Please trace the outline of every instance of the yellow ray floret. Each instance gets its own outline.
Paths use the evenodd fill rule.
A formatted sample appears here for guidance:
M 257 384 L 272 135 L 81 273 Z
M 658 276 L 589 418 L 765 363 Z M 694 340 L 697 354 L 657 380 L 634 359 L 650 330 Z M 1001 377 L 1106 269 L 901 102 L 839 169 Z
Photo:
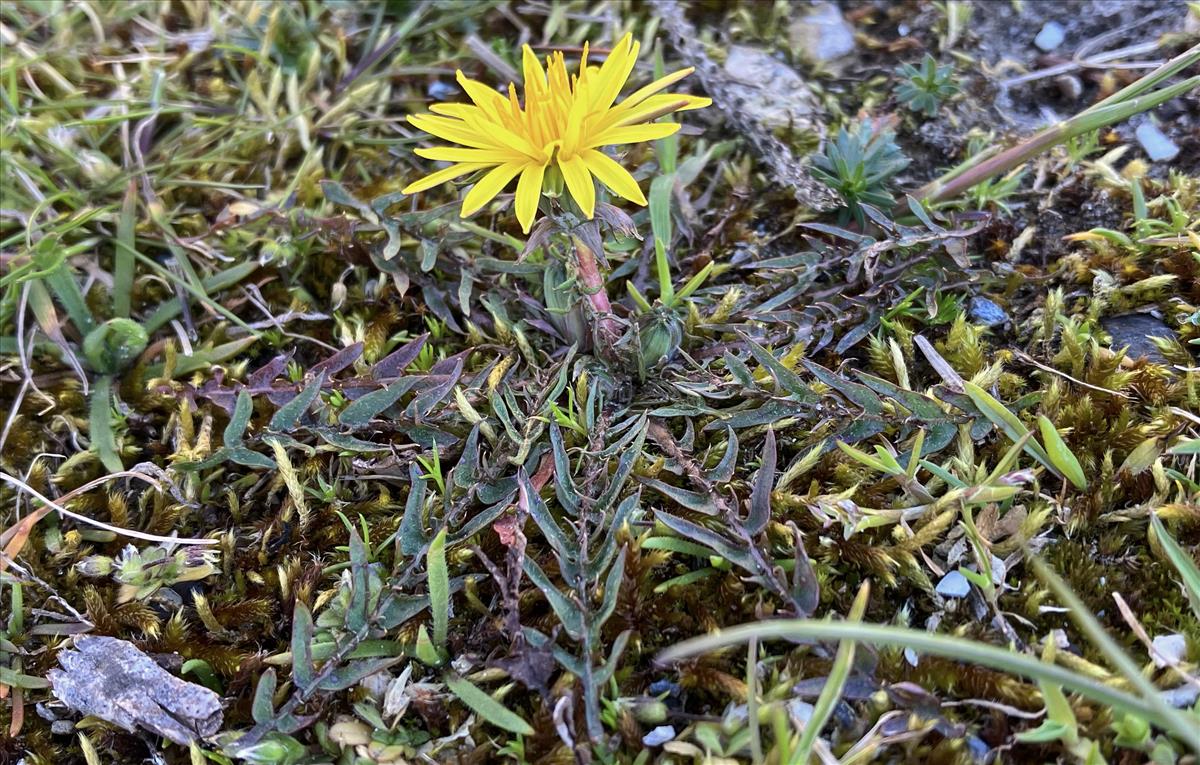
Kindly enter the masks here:
M 453 164 L 408 185 L 402 193 L 415 193 L 475 172 L 487 170 L 464 196 L 461 213 L 464 218 L 479 210 L 517 178 L 515 212 L 523 230 L 528 234 L 535 218 L 546 172 L 552 165 L 561 176 L 572 199 L 590 220 L 595 212 L 595 178 L 616 195 L 642 206 L 647 202 L 632 174 L 600 148 L 661 139 L 679 130 L 679 124 L 650 122 L 670 113 L 705 107 L 712 102 L 708 98 L 660 92 L 692 73 L 690 67 L 666 75 L 617 102 L 620 93 L 632 72 L 641 46 L 626 33 L 600 66 L 588 65 L 588 44 L 584 46 L 577 75 L 569 75 L 562 52 L 549 54 L 545 68 L 527 44 L 523 49 L 524 103 L 519 102 L 515 86 L 510 83 L 507 96 L 458 72 L 456 78 L 472 103 L 431 105 L 429 114 L 408 116 L 409 123 L 428 134 L 456 145 L 415 150 L 419 157 Z

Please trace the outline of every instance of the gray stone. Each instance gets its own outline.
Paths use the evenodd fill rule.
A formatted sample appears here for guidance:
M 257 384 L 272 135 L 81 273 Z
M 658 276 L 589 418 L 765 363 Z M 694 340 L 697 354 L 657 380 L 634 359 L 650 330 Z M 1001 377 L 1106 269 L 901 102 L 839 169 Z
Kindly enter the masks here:
M 455 85 L 439 80 L 435 80 L 428 85 L 427 92 L 428 97 L 435 101 L 446 101 L 455 99 L 461 96 L 461 90 Z
M 999 305 L 987 298 L 976 296 L 971 298 L 968 305 L 968 317 L 973 324 L 994 327 L 1009 323 L 1009 316 Z
M 1048 52 L 1052 51 L 1059 47 L 1065 39 L 1066 30 L 1061 24 L 1055 21 L 1048 21 L 1042 28 L 1034 40 L 1034 44 L 1043 51 Z
M 74 650 L 61 650 L 58 657 L 63 670 L 53 669 L 48 672 L 54 695 L 73 710 L 105 720 L 129 731 L 143 728 L 185 746 L 197 739 L 211 736 L 219 730 L 222 722 L 222 711 L 218 695 L 205 687 L 179 679 L 160 667 L 153 659 L 128 641 L 102 636 L 80 636 L 74 640 Z
M 940 580 L 935 589 L 937 593 L 945 597 L 952 598 L 964 598 L 970 593 L 970 582 L 959 571 L 955 570 L 948 573 Z
M 648 747 L 660 746 L 674 739 L 676 735 L 674 727 L 670 725 L 664 725 L 655 728 L 643 737 L 643 744 Z
M 788 29 L 788 36 L 795 53 L 802 58 L 813 63 L 831 61 L 852 53 L 856 48 L 853 28 L 843 17 L 837 6 L 830 2 L 817 2 L 811 11 L 792 22 Z
M 1169 161 L 1175 158 L 1181 150 L 1154 122 L 1145 121 L 1136 129 L 1135 134 L 1141 146 L 1152 161 Z
M 1154 337 L 1173 339 L 1177 337 L 1176 333 L 1161 320 L 1149 314 L 1135 313 L 1103 318 L 1101 322 L 1102 327 L 1111 337 L 1111 347 L 1114 351 L 1127 346 L 1127 356 L 1132 359 L 1146 358 L 1155 363 L 1166 363 L 1166 359 L 1150 339 Z
M 1180 634 L 1174 633 L 1172 634 L 1156 636 L 1152 642 L 1154 652 L 1151 657 L 1155 664 L 1161 668 L 1170 665 L 1178 664 L 1186 658 L 1187 644 L 1186 638 Z
M 745 46 L 731 46 L 724 67 L 726 76 L 739 85 L 740 111 L 769 129 L 810 124 L 817 107 L 814 97 L 801 76 L 794 70 L 764 50 Z

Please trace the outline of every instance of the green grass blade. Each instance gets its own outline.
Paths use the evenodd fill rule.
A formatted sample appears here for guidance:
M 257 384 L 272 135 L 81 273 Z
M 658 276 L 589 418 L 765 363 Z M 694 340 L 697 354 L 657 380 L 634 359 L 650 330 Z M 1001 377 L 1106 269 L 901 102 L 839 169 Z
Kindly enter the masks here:
M 803 729 L 799 743 L 790 760 L 791 765 L 806 765 L 810 760 L 818 735 L 832 715 L 835 707 L 842 694 L 852 666 L 857 644 L 852 640 L 841 640 L 833 665 L 810 718 Z M 863 582 L 851 607 L 847 620 L 848 624 L 860 624 L 868 602 L 870 588 L 868 582 Z
M 1028 428 L 1000 402 L 979 386 L 969 381 L 963 381 L 964 389 L 983 415 L 1005 433 L 1014 443 L 1029 434 Z M 1054 466 L 1045 450 L 1034 439 L 1029 438 L 1024 447 L 1027 452 L 1056 475 L 1060 475 L 1058 469 Z
M 1111 637 L 1106 629 L 1059 575 L 1034 556 L 1030 561 L 1039 579 L 1045 582 L 1068 610 L 1072 620 L 1093 644 L 1141 695 L 1150 709 L 1147 719 L 1179 737 L 1200 753 L 1200 726 L 1185 713 L 1171 707 L 1164 701 L 1156 687 L 1142 674 L 1141 669 L 1124 649 Z
M 661 652 L 656 661 L 667 663 L 746 642 L 751 638 L 797 640 L 849 640 L 881 646 L 894 646 L 992 668 L 1030 679 L 1056 683 L 1094 702 L 1125 712 L 1149 718 L 1157 717 L 1157 710 L 1146 700 L 1088 678 L 1064 667 L 1046 664 L 1034 658 L 1000 647 L 952 636 L 888 625 L 842 623 L 813 620 L 779 620 L 747 624 L 725 630 L 717 634 L 686 640 Z
M 164 267 L 151 258 L 137 252 L 135 256 L 137 260 L 147 266 L 172 283 L 178 285 L 208 308 L 219 314 L 255 337 L 259 337 L 259 332 L 251 328 L 243 320 L 207 295 L 200 282 L 200 288 L 187 280 L 181 278 L 172 271 Z M 146 326 L 147 332 L 152 331 L 150 327 Z M 248 264 L 240 264 L 244 266 Z
M 1062 439 L 1054 425 L 1045 415 L 1039 415 L 1038 423 L 1047 454 L 1051 462 L 1081 491 L 1085 491 L 1087 487 L 1087 481 L 1079 461 Z
M 105 374 L 96 380 L 91 390 L 89 400 L 89 436 L 92 446 L 105 469 L 111 472 L 119 472 L 125 469 L 118 453 L 112 426 L 112 378 Z
M 431 542 L 427 555 L 428 580 L 433 621 L 433 641 L 439 650 L 445 650 L 448 637 L 448 627 L 450 604 L 448 571 L 445 550 L 447 532 L 444 527 Z
M 251 260 L 234 265 L 202 280 L 202 285 L 206 293 L 215 293 L 228 288 L 237 284 L 254 272 L 260 267 L 257 261 Z M 182 312 L 182 307 L 178 300 L 172 300 L 163 304 L 142 323 L 148 333 L 152 333 L 166 324 L 173 318 Z
M 444 679 L 447 686 L 459 700 L 485 720 L 495 726 L 514 734 L 529 736 L 534 734 L 533 728 L 520 716 L 506 708 L 501 703 L 466 679 L 452 674 L 447 674 Z
M 46 285 L 54 294 L 69 316 L 72 322 L 81 334 L 85 336 L 95 328 L 97 324 L 78 285 L 65 262 L 46 276 L 44 280 Z
M 1094 105 L 1087 111 L 1091 111 L 1105 107 L 1111 104 L 1124 102 L 1147 91 L 1177 73 L 1195 64 L 1200 62 L 1200 45 L 1196 45 L 1172 59 L 1153 71 Z
M 1157 514 L 1151 513 L 1151 527 L 1168 558 L 1179 574 L 1183 583 L 1183 587 L 1195 615 L 1200 620 L 1200 572 L 1190 555 L 1183 550 L 1168 531 Z
M 136 250 L 134 246 L 136 218 L 136 183 L 131 180 L 127 187 L 118 222 L 115 246 L 112 301 L 114 316 L 128 318 L 131 313 L 131 302 L 135 271 Z

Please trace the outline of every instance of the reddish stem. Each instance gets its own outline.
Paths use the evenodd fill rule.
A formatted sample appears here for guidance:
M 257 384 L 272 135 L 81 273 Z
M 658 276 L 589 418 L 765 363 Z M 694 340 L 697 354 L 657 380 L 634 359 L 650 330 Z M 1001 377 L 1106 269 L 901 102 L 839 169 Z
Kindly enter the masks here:
M 620 333 L 612 314 L 611 305 L 605 289 L 605 281 L 593 252 L 580 237 L 572 236 L 575 249 L 579 284 L 599 319 L 599 328 L 602 334 L 615 341 Z

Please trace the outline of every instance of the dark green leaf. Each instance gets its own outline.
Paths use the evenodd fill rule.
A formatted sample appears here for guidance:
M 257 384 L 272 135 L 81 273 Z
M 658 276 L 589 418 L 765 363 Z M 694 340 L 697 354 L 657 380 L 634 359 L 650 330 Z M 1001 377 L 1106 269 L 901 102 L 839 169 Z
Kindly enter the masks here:
M 272 470 L 277 468 L 276 462 L 271 458 L 267 456 L 243 446 L 239 446 L 228 450 L 225 456 L 229 459 L 238 464 L 250 467 L 263 468 Z
M 381 672 L 398 663 L 405 660 L 405 656 L 391 657 L 353 661 L 343 666 L 338 667 L 328 674 L 319 684 L 320 689 L 326 691 L 341 691 L 351 688 L 367 677 L 376 673 Z
M 241 389 L 238 394 L 233 412 L 224 432 L 223 439 L 224 445 L 231 450 L 241 445 L 253 410 L 252 398 L 247 390 Z
M 270 422 L 270 429 L 280 433 L 286 433 L 294 429 L 302 416 L 306 413 L 320 392 L 325 382 L 325 376 L 323 372 L 311 380 L 299 394 L 278 409 Z
M 718 513 L 718 508 L 713 496 L 706 492 L 700 492 L 676 487 L 656 479 L 637 477 L 641 483 L 687 509 L 706 515 L 713 516 Z
M 251 709 L 252 717 L 256 723 L 267 723 L 274 716 L 274 706 L 273 699 L 276 689 L 277 682 L 275 669 L 273 667 L 265 670 L 260 676 L 256 687 Z
M 406 556 L 416 556 L 426 544 L 424 509 L 427 490 L 427 484 L 416 465 L 410 465 L 409 473 L 410 487 L 398 533 L 399 544 L 401 553 Z
M 112 425 L 112 376 L 105 375 L 97 378 L 89 394 L 89 436 L 92 446 L 105 469 L 111 472 L 120 472 L 125 468 L 118 453 Z
M 459 462 L 451 472 L 451 479 L 454 485 L 464 489 L 468 489 L 477 483 L 479 476 L 480 454 L 480 423 L 476 423 L 472 428 L 464 445 Z
M 726 451 L 717 466 L 705 472 L 705 479 L 714 483 L 725 483 L 730 481 L 733 477 L 739 452 L 739 442 L 735 431 L 731 427 L 727 432 Z
M 779 387 L 802 402 L 815 402 L 817 398 L 794 372 L 783 365 L 768 351 L 746 336 L 745 341 L 756 361 L 766 369 L 772 375 Z
M 403 378 L 387 386 L 367 394 L 349 404 L 340 414 L 338 420 L 341 425 L 353 428 L 359 428 L 365 426 L 375 417 L 396 403 L 400 397 L 410 390 L 416 382 L 416 378 Z
M 301 602 L 297 602 L 294 611 L 291 639 L 292 671 L 294 684 L 303 693 L 307 693 L 311 688 L 315 674 L 311 649 L 314 633 L 314 629 L 311 613 L 306 605 Z
M 561 564 L 569 565 L 578 559 L 578 550 L 574 540 L 568 537 L 551 514 L 545 503 L 531 484 L 523 469 L 518 472 L 518 500 L 522 509 L 529 513 L 555 552 Z
M 850 381 L 813 362 L 806 360 L 801 360 L 805 367 L 815 376 L 827 385 L 841 393 L 870 414 L 879 415 L 883 414 L 883 405 L 879 398 L 867 387 Z
M 346 628 L 351 632 L 356 634 L 366 626 L 368 619 L 368 605 L 370 593 L 368 552 L 361 537 L 353 524 L 348 524 L 349 536 L 349 552 L 351 593 L 350 602 L 346 612 Z
M 526 556 L 523 561 L 523 569 L 531 581 L 541 590 L 566 631 L 571 637 L 577 640 L 582 640 L 584 636 L 583 615 L 576 603 L 563 594 L 549 579 L 538 564 L 531 557 Z
M 752 559 L 747 551 L 735 545 L 715 532 L 682 518 L 665 513 L 659 512 L 655 517 L 668 528 L 686 538 L 712 550 L 715 555 L 737 565 L 750 573 L 757 573 Z
M 591 628 L 593 635 L 593 642 L 599 643 L 601 630 L 615 609 L 620 588 L 624 575 L 626 556 L 623 548 L 617 556 L 615 563 L 610 570 L 605 580 L 603 597 L 599 608 L 592 621 Z

